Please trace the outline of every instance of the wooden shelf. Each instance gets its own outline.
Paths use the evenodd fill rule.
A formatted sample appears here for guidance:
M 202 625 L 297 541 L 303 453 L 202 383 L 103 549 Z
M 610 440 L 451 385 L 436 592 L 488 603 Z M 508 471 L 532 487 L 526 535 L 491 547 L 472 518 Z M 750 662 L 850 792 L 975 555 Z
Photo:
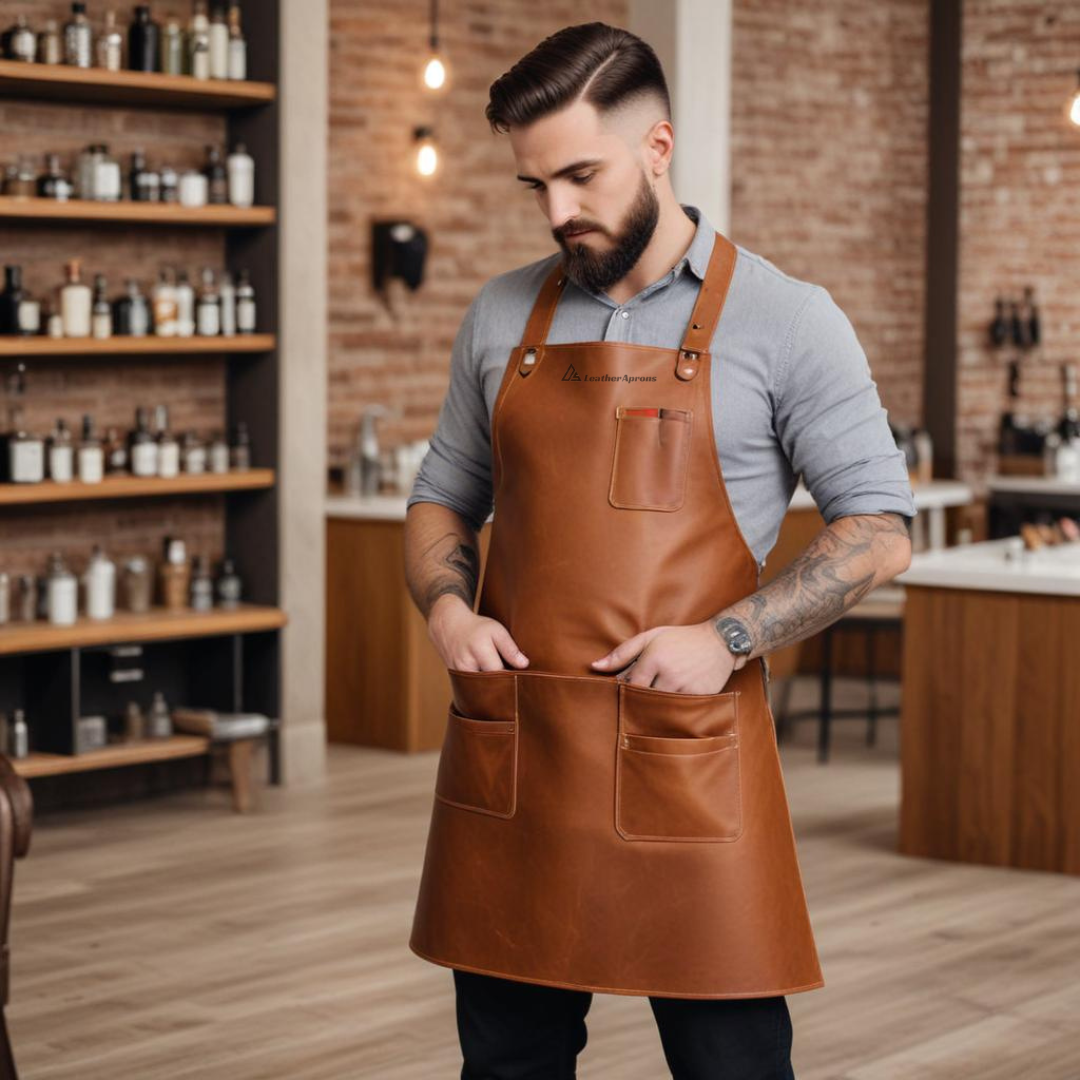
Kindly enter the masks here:
M 184 734 L 177 734 L 165 739 L 147 739 L 124 744 L 119 743 L 77 755 L 36 752 L 25 758 L 8 758 L 13 768 L 21 777 L 30 778 L 87 771 L 178 758 L 201 756 L 209 751 L 210 741 L 207 737 Z
M 103 340 L 88 338 L 65 338 L 6 336 L 0 338 L 0 357 L 15 357 L 26 358 L 53 356 L 108 358 L 123 355 L 179 355 L 251 353 L 272 351 L 276 345 L 276 337 L 272 334 L 240 334 L 231 336 L 156 337 L 152 335 L 140 337 L 116 336 Z
M 242 603 L 237 609 L 216 609 L 206 612 L 190 610 L 172 611 L 157 607 L 146 613 L 119 612 L 107 620 L 92 620 L 82 616 L 71 626 L 56 626 L 42 620 L 32 623 L 10 623 L 0 626 L 0 655 L 7 655 L 115 643 L 190 638 L 271 630 L 284 626 L 288 620 L 283 610 L 276 607 Z
M 270 488 L 276 482 L 274 469 L 259 468 L 220 473 L 184 474 L 171 478 L 127 476 L 106 476 L 99 483 L 46 481 L 26 484 L 0 483 L 0 507 L 4 506 L 135 497 L 216 493 Z
M 188 207 L 173 203 L 124 201 L 112 202 L 77 199 L 62 201 L 48 198 L 0 196 L 0 220 L 46 222 L 81 222 L 151 224 L 170 226 L 257 227 L 271 225 L 276 221 L 276 210 L 273 206 L 234 207 L 230 205 L 208 205 L 200 207 Z
M 68 103 L 91 102 L 153 107 L 226 110 L 264 105 L 275 100 L 276 88 L 272 83 L 225 80 L 198 80 L 190 76 L 127 71 L 113 72 L 98 69 L 3 60 L 0 64 L 0 95 L 41 99 L 61 99 Z

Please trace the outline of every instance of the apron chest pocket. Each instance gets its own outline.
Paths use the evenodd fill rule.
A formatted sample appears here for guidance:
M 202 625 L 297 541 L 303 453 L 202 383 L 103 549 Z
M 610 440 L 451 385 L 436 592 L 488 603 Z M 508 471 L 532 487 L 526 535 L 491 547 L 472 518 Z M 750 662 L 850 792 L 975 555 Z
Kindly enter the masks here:
M 435 784 L 435 794 L 441 801 L 461 808 L 503 817 L 512 817 L 516 805 L 517 725 L 516 720 L 502 721 L 481 720 L 462 716 L 451 704 Z
M 742 808 L 737 720 L 737 692 L 714 695 L 684 695 L 625 684 L 620 686 L 615 789 L 615 824 L 617 833 L 628 841 L 663 841 L 720 842 L 737 840 L 742 832 Z
M 616 433 L 608 501 L 617 508 L 670 511 L 679 509 L 684 501 L 691 439 L 692 411 L 665 407 L 640 407 L 618 406 L 616 410 Z

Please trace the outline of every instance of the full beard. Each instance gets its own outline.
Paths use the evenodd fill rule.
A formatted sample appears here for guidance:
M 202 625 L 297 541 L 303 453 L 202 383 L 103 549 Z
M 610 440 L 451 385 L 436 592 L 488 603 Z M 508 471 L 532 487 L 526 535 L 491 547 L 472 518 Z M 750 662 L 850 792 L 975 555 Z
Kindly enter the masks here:
M 556 232 L 555 237 L 563 250 L 563 268 L 569 278 L 586 291 L 603 292 L 622 279 L 636 264 L 653 236 L 659 217 L 659 200 L 643 174 L 633 203 L 627 213 L 610 249 L 605 251 L 594 251 L 584 242 L 577 242 Z

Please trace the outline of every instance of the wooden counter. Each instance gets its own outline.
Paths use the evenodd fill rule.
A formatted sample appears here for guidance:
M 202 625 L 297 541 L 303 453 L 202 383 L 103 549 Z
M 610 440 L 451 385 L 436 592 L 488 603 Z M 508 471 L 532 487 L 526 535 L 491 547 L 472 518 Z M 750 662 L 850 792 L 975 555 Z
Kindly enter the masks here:
M 1004 541 L 994 541 L 918 559 L 901 579 L 907 589 L 901 732 L 902 784 L 899 849 L 905 854 L 1028 869 L 1080 874 L 1080 550 L 1057 550 L 1013 564 L 1004 563 Z

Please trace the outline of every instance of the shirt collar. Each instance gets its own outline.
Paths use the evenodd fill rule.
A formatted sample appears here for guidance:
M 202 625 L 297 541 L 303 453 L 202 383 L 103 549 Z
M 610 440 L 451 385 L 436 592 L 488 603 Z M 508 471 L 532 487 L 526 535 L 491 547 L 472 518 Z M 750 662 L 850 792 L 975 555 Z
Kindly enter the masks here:
M 677 264 L 673 267 L 677 274 L 681 273 L 684 267 L 688 265 L 693 273 L 701 280 L 705 278 L 715 239 L 715 230 L 700 209 L 692 205 L 680 204 L 686 214 L 696 225 L 695 234 L 687 251 Z

